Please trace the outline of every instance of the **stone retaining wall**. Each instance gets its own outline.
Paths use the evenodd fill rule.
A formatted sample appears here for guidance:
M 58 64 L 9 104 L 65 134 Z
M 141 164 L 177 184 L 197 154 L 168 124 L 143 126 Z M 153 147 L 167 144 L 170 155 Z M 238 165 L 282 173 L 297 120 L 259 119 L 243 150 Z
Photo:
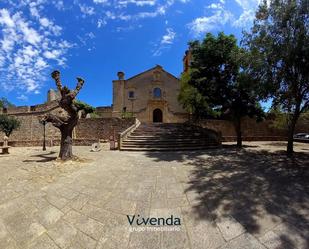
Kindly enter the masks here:
M 21 121 L 21 126 L 18 130 L 14 130 L 9 139 L 9 145 L 16 146 L 35 146 L 42 145 L 43 141 L 43 126 L 39 121 L 42 116 L 47 113 L 51 113 L 57 115 L 61 114 L 63 110 L 60 108 L 57 99 L 46 103 L 32 106 L 20 106 L 16 107 L 0 108 L 0 115 L 2 113 L 14 116 Z M 90 145 L 99 140 L 108 140 L 110 136 L 126 129 L 135 122 L 135 118 L 125 119 L 108 117 L 108 115 L 103 116 L 105 117 L 99 118 L 80 119 L 74 131 L 73 136 L 75 145 Z M 46 126 L 46 136 L 47 146 L 52 143 L 54 145 L 58 145 L 60 141 L 60 131 L 49 122 Z M 100 108 L 106 112 L 111 112 L 110 107 Z M 4 134 L 0 132 L 0 144 L 1 146 Z
M 115 133 L 121 132 L 131 126 L 136 121 L 133 119 L 107 118 L 91 118 L 87 119 L 80 119 L 75 129 L 73 134 L 74 140 L 74 145 L 90 145 L 95 142 L 99 140 L 107 140 Z M 15 115 L 21 122 L 21 127 L 13 132 L 9 139 L 9 145 L 16 146 L 35 146 L 42 145 L 43 137 L 43 125 L 39 123 L 39 119 L 38 115 Z M 60 131 L 51 124 L 49 122 L 46 126 L 46 136 L 47 146 L 51 143 L 58 145 L 60 141 Z M 0 145 L 2 145 L 2 139 L 4 134 L 0 132 Z
M 9 144 L 15 146 L 33 146 L 42 144 L 43 136 L 43 125 L 39 123 L 40 117 L 49 112 L 54 114 L 58 114 L 62 112 L 57 101 L 52 101 L 44 104 L 33 106 L 12 107 L 5 109 L 0 109 L 0 114 L 3 113 L 17 117 L 21 122 L 21 127 L 12 133 L 9 140 Z M 80 119 L 74 131 L 73 137 L 75 145 L 89 145 L 98 140 L 109 140 L 110 136 L 125 130 L 135 122 L 134 118 L 126 119 L 111 117 Z M 242 125 L 243 135 L 243 139 L 248 141 L 265 140 L 286 140 L 287 130 L 277 129 L 272 126 L 273 121 L 269 119 L 259 123 L 252 119 L 247 118 L 243 120 Z M 200 121 L 198 125 L 221 132 L 223 141 L 236 141 L 236 136 L 232 123 L 226 120 L 220 120 L 209 119 Z M 47 142 L 55 145 L 59 144 L 60 138 L 60 133 L 58 129 L 54 127 L 50 123 L 46 125 L 46 134 Z M 296 133 L 303 132 L 309 132 L 309 121 L 300 121 L 296 127 Z M 110 110 L 109 107 L 103 107 L 102 110 L 108 114 Z M 0 144 L 1 146 L 4 134 L 0 132 Z
M 242 121 L 242 132 L 243 140 L 248 141 L 278 141 L 287 139 L 287 130 L 281 129 L 276 128 L 272 126 L 273 121 L 269 119 L 262 122 L 257 122 L 253 119 L 247 118 Z M 199 121 L 198 125 L 205 128 L 212 129 L 222 134 L 223 141 L 236 141 L 236 133 L 233 125 L 230 121 L 222 120 L 207 119 L 205 120 Z M 309 123 L 303 122 L 299 122 L 296 127 L 295 133 L 305 132 L 309 132 Z

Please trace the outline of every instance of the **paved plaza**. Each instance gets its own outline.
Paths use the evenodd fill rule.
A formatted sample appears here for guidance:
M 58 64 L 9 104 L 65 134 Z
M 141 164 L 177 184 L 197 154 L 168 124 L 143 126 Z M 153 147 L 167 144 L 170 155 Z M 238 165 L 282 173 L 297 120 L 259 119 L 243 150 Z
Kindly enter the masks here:
M 309 144 L 295 143 L 296 158 L 289 159 L 284 155 L 285 142 L 246 142 L 243 150 L 237 150 L 232 144 L 224 144 L 222 148 L 201 151 L 167 152 L 124 152 L 103 150 L 99 152 L 90 152 L 90 147 L 73 147 L 75 154 L 80 157 L 80 161 L 62 163 L 55 161 L 58 153 L 58 147 L 47 148 L 47 152 L 42 152 L 41 148 L 11 148 L 11 155 L 0 155 L 0 249 L 99 249 L 120 248 L 205 249 L 298 249 L 309 249 Z M 143 218 L 168 218 L 172 216 L 180 219 L 182 225 L 168 226 L 129 225 L 127 215 Z M 147 226 L 154 230 L 146 230 Z

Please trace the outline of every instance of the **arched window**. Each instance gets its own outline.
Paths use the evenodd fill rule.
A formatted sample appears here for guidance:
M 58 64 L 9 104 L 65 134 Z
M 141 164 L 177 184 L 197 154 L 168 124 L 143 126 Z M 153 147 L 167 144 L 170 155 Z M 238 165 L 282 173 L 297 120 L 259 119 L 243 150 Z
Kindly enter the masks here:
M 153 92 L 153 96 L 156 98 L 161 98 L 162 93 L 161 95 L 161 89 L 159 88 L 154 88 Z

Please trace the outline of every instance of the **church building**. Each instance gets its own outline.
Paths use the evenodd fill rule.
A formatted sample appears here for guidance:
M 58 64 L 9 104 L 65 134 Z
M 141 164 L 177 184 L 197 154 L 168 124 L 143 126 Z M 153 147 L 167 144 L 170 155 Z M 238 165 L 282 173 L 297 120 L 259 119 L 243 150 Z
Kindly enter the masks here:
M 142 122 L 148 123 L 157 122 L 170 123 L 185 122 L 188 118 L 188 114 L 182 107 L 178 101 L 178 97 L 180 89 L 180 80 L 176 77 L 163 69 L 159 64 L 153 68 L 125 80 L 125 74 L 122 72 L 118 72 L 118 80 L 113 80 L 113 96 L 112 117 L 121 117 L 129 113 L 136 117 Z

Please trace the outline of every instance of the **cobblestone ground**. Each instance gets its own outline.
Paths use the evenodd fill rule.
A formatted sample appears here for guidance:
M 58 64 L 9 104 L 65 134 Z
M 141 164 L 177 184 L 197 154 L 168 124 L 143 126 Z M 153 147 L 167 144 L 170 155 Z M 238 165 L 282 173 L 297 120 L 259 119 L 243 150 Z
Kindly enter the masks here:
M 10 155 L 0 155 L 0 249 L 7 249 L 60 249 L 69 249 L 147 248 L 178 249 L 185 248 L 198 249 L 229 248 L 233 249 L 278 248 L 309 248 L 309 188 L 308 184 L 309 144 L 296 144 L 297 156 L 293 159 L 287 159 L 282 151 L 285 144 L 280 142 L 271 142 L 255 143 L 246 143 L 244 150 L 236 150 L 232 145 L 224 145 L 221 149 L 191 152 L 134 153 L 114 151 L 89 152 L 90 147 L 75 147 L 74 151 L 82 158 L 81 162 L 67 163 L 62 164 L 54 161 L 57 154 L 57 147 L 49 148 L 44 154 L 40 148 L 12 148 Z M 136 214 L 145 217 L 180 217 L 181 223 L 179 231 L 130 231 L 127 216 Z

